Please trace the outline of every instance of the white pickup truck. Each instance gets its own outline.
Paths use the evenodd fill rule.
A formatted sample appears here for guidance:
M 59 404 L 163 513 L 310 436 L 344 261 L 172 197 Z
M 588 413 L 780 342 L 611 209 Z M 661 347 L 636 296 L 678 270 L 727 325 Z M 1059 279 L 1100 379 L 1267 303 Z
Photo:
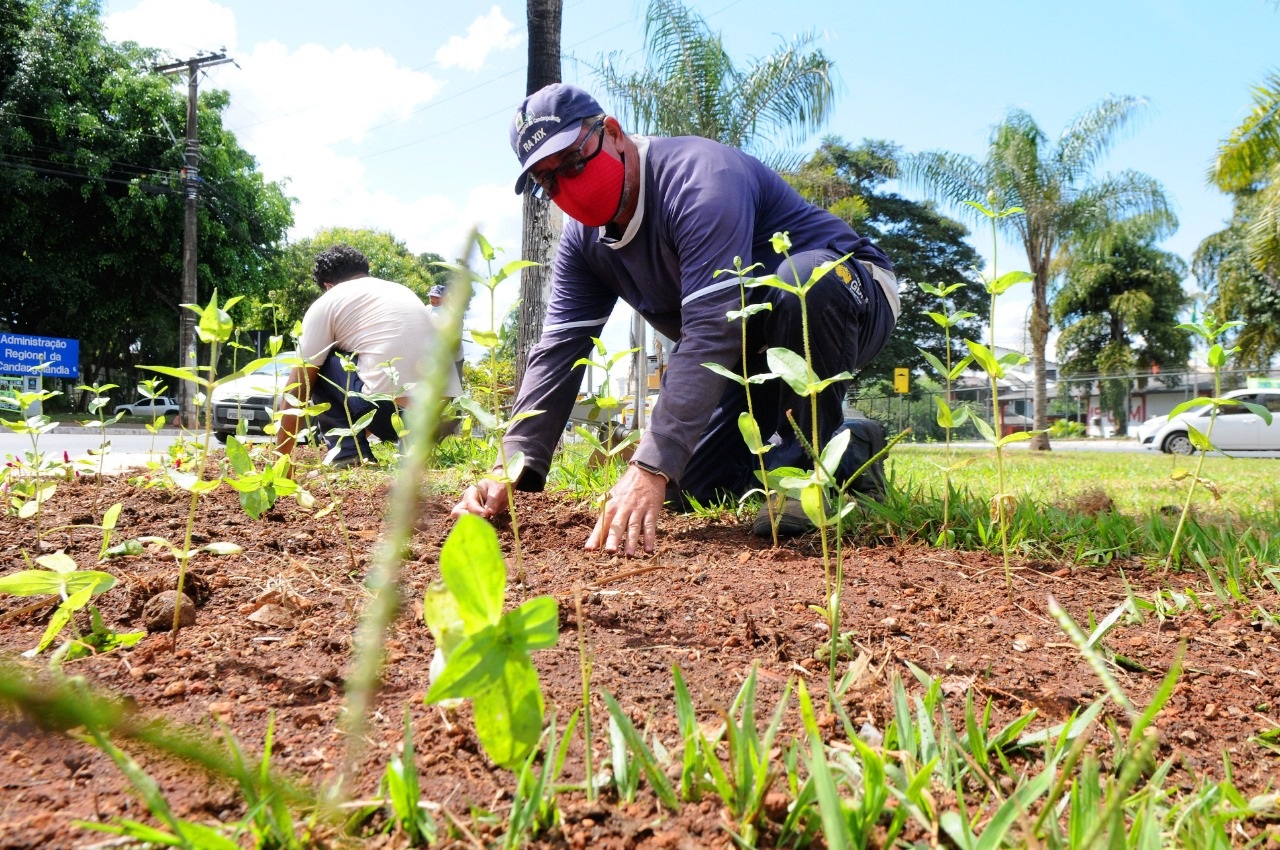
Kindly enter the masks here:
M 116 414 L 124 413 L 126 415 L 143 417 L 153 419 L 163 416 L 177 414 L 180 408 L 172 397 L 156 397 L 152 398 L 140 397 L 131 403 L 118 405 L 113 409 Z

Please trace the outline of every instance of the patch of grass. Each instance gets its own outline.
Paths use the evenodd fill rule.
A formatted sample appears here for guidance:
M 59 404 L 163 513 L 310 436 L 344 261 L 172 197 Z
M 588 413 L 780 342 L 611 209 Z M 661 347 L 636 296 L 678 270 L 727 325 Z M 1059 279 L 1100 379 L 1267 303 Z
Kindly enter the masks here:
M 1117 511 L 1134 519 L 1180 507 L 1186 491 L 1169 477 L 1172 471 L 1189 463 L 1185 457 L 1151 453 L 1069 451 L 1065 452 L 1007 452 L 1004 462 L 1011 472 L 1009 488 L 1022 500 L 1042 504 L 1066 504 L 1085 493 L 1102 494 L 1109 497 Z M 1200 522 L 1263 522 L 1280 525 L 1280 459 L 1209 457 L 1205 461 L 1205 474 L 1216 482 L 1222 499 L 1216 500 L 1208 491 L 1198 495 L 1193 505 Z M 896 487 L 907 492 L 940 490 L 938 467 L 949 459 L 941 446 L 900 445 L 886 460 L 886 471 L 893 475 Z M 975 458 L 957 479 L 972 492 L 991 492 L 996 484 L 995 458 L 986 450 L 972 450 Z

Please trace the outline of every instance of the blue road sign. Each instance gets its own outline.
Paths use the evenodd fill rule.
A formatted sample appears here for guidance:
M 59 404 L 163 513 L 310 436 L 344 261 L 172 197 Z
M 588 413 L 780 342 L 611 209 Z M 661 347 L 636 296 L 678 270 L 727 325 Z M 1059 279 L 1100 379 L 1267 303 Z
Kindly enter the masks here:
M 79 341 L 74 339 L 34 336 L 11 333 L 0 333 L 0 374 L 24 375 L 35 374 L 53 378 L 79 378 Z M 48 364 L 44 369 L 36 370 L 42 364 Z

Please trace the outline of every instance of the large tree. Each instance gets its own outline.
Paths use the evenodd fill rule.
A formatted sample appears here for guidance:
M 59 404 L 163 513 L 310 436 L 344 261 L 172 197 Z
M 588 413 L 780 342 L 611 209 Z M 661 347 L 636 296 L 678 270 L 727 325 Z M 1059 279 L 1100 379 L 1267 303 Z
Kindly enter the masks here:
M 1103 404 L 1121 429 L 1126 427 L 1129 391 L 1135 377 L 1163 369 L 1181 372 L 1191 352 L 1191 336 L 1178 328 L 1179 314 L 1190 301 L 1181 286 L 1188 271 L 1184 260 L 1155 246 L 1155 234 L 1140 225 L 1118 227 L 1111 237 L 1089 245 L 1071 246 L 1064 256 L 1066 271 L 1063 284 L 1052 301 L 1053 320 L 1062 331 L 1055 346 L 1062 376 L 1096 376 Z
M 1159 183 L 1147 175 L 1132 171 L 1096 178 L 1093 170 L 1145 102 L 1137 98 L 1112 96 L 1086 110 L 1053 142 L 1026 111 L 1014 110 L 993 128 L 985 159 L 947 152 L 924 152 L 906 161 L 903 178 L 934 196 L 952 203 L 960 215 L 985 226 L 985 218 L 964 201 L 989 201 L 1001 210 L 1020 206 L 1024 213 L 999 219 L 996 224 L 1023 244 L 1033 281 L 1029 329 L 1034 390 L 1033 427 L 1041 432 L 1031 442 L 1031 448 L 1048 449 L 1048 407 L 1045 351 L 1050 327 L 1049 293 L 1053 280 L 1054 260 L 1060 248 L 1071 238 L 1085 240 L 1109 224 L 1140 215 L 1172 223 L 1168 202 Z
M 82 379 L 98 381 L 106 369 L 124 370 L 117 382 L 126 384 L 136 363 L 176 363 L 182 276 L 182 199 L 179 192 L 184 145 L 171 131 L 184 125 L 185 93 L 174 89 L 170 80 L 151 71 L 157 55 L 134 45 L 115 46 L 103 38 L 96 4 L 87 0 L 6 0 L 0 18 L 0 160 L 0 228 L 0 328 L 34 334 L 70 337 L 81 340 Z M 291 222 L 290 203 L 278 186 L 262 180 L 252 159 L 220 124 L 227 95 L 209 90 L 200 99 L 201 182 L 199 296 L 261 293 L 276 278 L 275 249 Z
M 810 200 L 842 216 L 861 233 L 874 239 L 895 264 L 902 309 L 898 324 L 885 350 L 856 376 L 860 385 L 891 380 L 896 366 L 923 373 L 928 367 L 918 349 L 924 349 L 946 363 L 946 339 L 941 327 L 926 315 L 926 311 L 945 312 L 942 304 L 918 287 L 921 282 L 945 287 L 958 282 L 974 284 L 957 290 L 951 297 L 950 310 L 965 310 L 982 316 L 985 295 L 972 276 L 980 257 L 965 240 L 969 233 L 963 224 L 940 214 L 931 204 L 913 201 L 883 190 L 884 184 L 898 177 L 899 147 L 884 141 L 865 141 L 853 148 L 840 138 L 827 137 L 812 157 L 797 171 L 787 175 L 788 180 Z M 982 322 L 977 317 L 962 323 L 952 330 L 953 363 L 965 355 L 962 337 L 981 339 Z
M 834 103 L 833 63 L 814 44 L 813 34 L 799 36 L 767 56 L 741 69 L 734 64 L 718 33 L 712 32 L 704 20 L 677 0 L 649 0 L 645 23 L 645 65 L 640 71 L 626 71 L 617 55 L 607 58 L 597 70 L 606 91 L 618 105 L 618 114 L 629 130 L 667 136 L 700 135 L 752 153 L 767 161 L 781 162 L 785 151 L 774 146 L 777 139 L 799 142 L 824 124 Z

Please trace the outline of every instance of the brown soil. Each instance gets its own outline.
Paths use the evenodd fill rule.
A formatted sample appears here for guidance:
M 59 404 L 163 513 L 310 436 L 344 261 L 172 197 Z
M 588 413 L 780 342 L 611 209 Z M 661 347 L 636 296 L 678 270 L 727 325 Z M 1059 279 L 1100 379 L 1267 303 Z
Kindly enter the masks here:
M 773 550 L 737 522 L 667 515 L 657 558 L 632 560 L 582 550 L 594 516 L 562 495 L 521 496 L 519 506 L 529 587 L 508 592 L 510 605 L 529 595 L 551 594 L 561 602 L 561 645 L 533 655 L 548 701 L 562 723 L 581 702 L 575 586 L 587 586 L 583 609 L 594 654 L 595 764 L 608 764 L 607 714 L 598 694 L 606 689 L 670 748 L 677 744 L 671 667 L 681 666 L 703 721 L 730 704 L 753 664 L 759 664 L 761 718 L 771 712 L 789 679 L 804 678 L 818 701 L 825 692 L 826 666 L 813 657 L 826 632 L 811 606 L 823 601 L 823 565 L 813 537 Z M 188 586 L 197 606 L 197 623 L 181 632 L 175 654 L 165 633 L 149 635 L 137 647 L 67 664 L 68 670 L 130 700 L 140 712 L 217 734 L 217 717 L 225 720 L 247 753 L 261 753 L 269 715 L 275 718 L 274 765 L 289 775 L 321 783 L 332 778 L 345 750 L 338 723 L 352 639 L 366 594 L 362 584 L 380 533 L 386 491 L 347 490 L 342 508 L 356 559 L 353 567 L 334 513 L 318 521 L 285 499 L 258 521 L 249 520 L 226 487 L 200 501 L 196 542 L 234 541 L 244 554 L 194 559 Z M 1007 599 L 1002 561 L 992 555 L 890 545 L 850 550 L 842 621 L 869 665 L 844 702 L 851 718 L 884 731 L 891 719 L 890 684 L 899 675 L 910 693 L 922 692 L 907 662 L 941 679 L 952 722 L 962 725 L 965 689 L 993 701 L 996 728 L 1030 710 L 1039 712 L 1032 729 L 1054 724 L 1103 693 L 1098 680 L 1046 612 L 1051 594 L 1082 624 L 1105 615 L 1126 598 L 1120 568 L 1140 595 L 1196 583 L 1193 575 L 1162 577 L 1134 562 L 1080 570 L 1058 563 L 1015 563 L 1013 603 Z M 1146 704 L 1184 642 L 1186 671 L 1159 723 L 1162 758 L 1175 757 L 1170 785 L 1185 787 L 1222 774 L 1224 749 L 1245 795 L 1265 791 L 1280 764 L 1276 753 L 1249 739 L 1279 724 L 1280 654 L 1276 631 L 1248 611 L 1220 607 L 1115 628 L 1106 645 L 1150 672 L 1116 671 L 1121 684 L 1137 705 Z M 433 498 L 418 525 L 403 573 L 403 608 L 387 644 L 387 668 L 353 794 L 372 797 L 389 757 L 400 745 L 404 707 L 411 709 L 423 796 L 449 812 L 470 833 L 459 846 L 484 845 L 502 832 L 474 814 L 486 809 L 503 818 L 511 802 L 512 775 L 489 764 L 473 733 L 467 706 L 451 716 L 422 702 L 433 643 L 420 617 L 422 592 L 437 573 L 450 499 Z M 150 818 L 112 763 L 99 752 L 66 735 L 49 735 L 5 709 L 0 715 L 0 848 L 91 846 L 106 837 L 72 826 L 73 819 Z M 638 803 L 621 804 L 608 794 L 589 806 L 579 790 L 561 795 L 565 823 L 533 846 L 669 848 L 731 845 L 724 812 L 709 800 L 669 814 L 644 790 Z M 46 508 L 45 527 L 98 522 L 107 506 L 121 500 L 120 536 L 182 538 L 189 496 L 110 483 L 65 485 Z M 103 564 L 120 582 L 98 600 L 105 622 L 120 631 L 141 630 L 144 602 L 175 583 L 175 561 L 159 547 Z M 232 789 L 197 770 L 124 743 L 162 787 L 177 815 L 210 822 L 238 818 L 244 810 Z M 31 522 L 0 519 L 0 572 L 24 569 L 24 556 L 63 549 L 85 567 L 93 566 L 102 534 L 89 529 L 53 531 L 36 547 Z M 50 610 L 14 614 L 31 600 L 0 596 L 0 650 L 12 656 L 37 644 Z M 570 750 L 563 781 L 583 781 L 581 735 Z M 399 836 L 383 836 L 363 846 L 404 847 Z M 821 725 L 834 737 L 840 725 L 822 708 Z M 1280 608 L 1277 598 L 1258 599 L 1271 612 Z M 511 564 L 509 528 L 501 531 Z M 793 701 L 788 732 L 798 723 Z M 767 825 L 760 844 L 773 842 Z

